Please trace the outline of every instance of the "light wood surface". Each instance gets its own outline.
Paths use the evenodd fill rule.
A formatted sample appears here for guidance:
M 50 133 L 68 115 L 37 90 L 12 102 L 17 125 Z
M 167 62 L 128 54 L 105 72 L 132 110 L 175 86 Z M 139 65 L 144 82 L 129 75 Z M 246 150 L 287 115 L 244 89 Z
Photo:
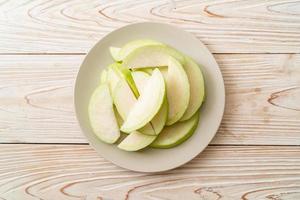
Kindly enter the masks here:
M 294 0 L 256 1 L 191 0 L 177 1 L 173 5 L 171 0 L 158 0 L 154 1 L 142 0 L 136 1 L 86 0 L 56 0 L 52 1 L 42 0 L 33 1 L 17 0 L 8 1 L 2 0 L 0 10 L 0 53 L 15 53 L 34 52 L 79 53 L 88 51 L 90 47 L 106 34 L 118 27 L 131 23 L 146 21 L 164 22 L 176 25 L 194 34 L 208 46 L 213 53 L 300 53 L 300 15 L 299 2 Z
M 45 200 L 62 199 L 80 199 L 95 200 L 99 199 L 108 200 L 114 199 L 119 200 L 130 200 L 134 199 L 145 200 L 151 200 L 168 199 L 173 200 L 192 199 L 208 200 L 227 199 L 257 200 L 264 199 L 268 200 L 287 199 L 295 200 L 300 198 L 300 147 L 238 147 L 232 146 L 220 147 L 214 146 L 207 149 L 191 162 L 175 170 L 157 174 L 148 174 L 131 172 L 120 168 L 106 161 L 100 157 L 88 145 L 5 145 L 1 145 L 0 160 L 0 199 L 41 199 Z
M 300 145 L 300 54 L 219 54 L 215 56 L 221 68 L 225 82 L 226 92 L 226 107 L 223 122 L 212 144 L 237 144 Z M 85 143 L 86 141 L 77 124 L 73 108 L 73 87 L 77 71 L 84 56 L 72 55 L 1 55 L 0 60 L 0 83 L 1 87 L 0 92 L 1 101 L 0 108 L 0 142 L 5 143 Z
M 184 0 L 180 1 L 162 0 L 153 1 L 93 0 L 0 0 L 0 200 L 156 200 L 196 199 L 205 200 L 295 200 L 300 199 L 300 41 L 300 2 L 292 0 L 257 0 L 253 1 L 205 0 Z M 124 25 L 143 21 L 162 22 L 172 24 L 192 33 L 209 47 L 219 64 L 225 81 L 226 93 L 226 105 L 224 117 L 218 133 L 208 148 L 189 163 L 175 170 L 156 174 L 135 173 L 118 167 L 106 161 L 89 146 L 81 133 L 76 121 L 73 108 L 73 87 L 77 71 L 87 51 L 100 39 L 111 31 Z

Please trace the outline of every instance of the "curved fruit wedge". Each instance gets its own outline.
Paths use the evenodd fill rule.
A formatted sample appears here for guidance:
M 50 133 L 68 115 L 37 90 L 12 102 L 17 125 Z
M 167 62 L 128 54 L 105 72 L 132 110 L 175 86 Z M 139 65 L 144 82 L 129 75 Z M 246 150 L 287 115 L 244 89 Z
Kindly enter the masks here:
M 165 96 L 165 83 L 163 77 L 161 73 L 158 69 L 155 69 L 152 74 L 143 90 L 140 95 L 137 101 L 134 105 L 124 123 L 121 128 L 122 131 L 127 132 L 131 132 L 137 130 L 145 125 L 152 120 L 154 116 L 158 113 L 163 103 Z
M 101 74 L 100 79 L 100 83 L 105 83 L 107 80 L 107 71 L 108 70 L 104 69 Z
M 178 145 L 182 143 L 188 139 L 194 132 L 197 127 L 199 119 L 199 110 L 193 117 L 186 121 L 182 122 L 178 122 L 175 124 L 170 126 L 166 126 L 162 131 L 155 141 L 151 144 L 151 147 L 158 148 L 170 148 Z
M 113 100 L 117 110 L 123 120 L 127 119 L 129 113 L 133 107 L 137 100 L 126 81 L 124 80 L 120 80 L 114 91 L 113 96 Z M 149 123 L 144 126 L 138 130 L 144 134 L 151 135 L 155 135 L 155 132 Z
M 117 110 L 117 109 L 114 105 L 113 107 L 114 112 L 119 128 L 123 123 L 124 122 L 123 118 L 122 118 Z
M 141 71 L 133 71 L 132 74 L 133 79 L 137 88 L 140 94 L 143 91 L 146 85 L 146 84 L 150 77 L 150 75 L 145 72 Z
M 132 77 L 131 71 L 127 68 L 123 66 L 119 63 L 114 63 L 110 65 L 110 69 L 111 67 L 119 76 L 120 77 L 126 80 L 131 89 L 136 97 L 139 97 L 139 93 Z
M 117 145 L 121 143 L 128 135 L 129 134 L 125 133 L 121 132 L 119 139 L 114 143 L 117 144 Z
M 190 97 L 189 104 L 184 114 L 180 120 L 181 121 L 187 120 L 187 119 L 191 118 L 200 107 L 203 101 L 205 93 L 204 81 L 202 73 L 200 68 L 196 62 L 191 58 L 189 57 L 185 57 L 186 61 L 184 65 L 184 68 L 188 77 L 189 82 L 190 86 Z
M 126 119 L 130 111 L 134 105 L 137 100 L 130 88 L 125 80 L 120 80 L 115 89 L 113 93 L 113 101 L 115 105 L 118 112 L 124 121 Z
M 163 103 L 159 111 L 154 117 L 151 121 L 152 126 L 154 129 L 156 135 L 158 135 L 162 130 L 166 124 L 168 115 L 168 102 L 166 96 L 164 97 Z
M 184 64 L 185 60 L 184 56 L 182 55 L 176 50 L 170 47 L 161 45 L 146 45 L 148 46 L 143 46 L 138 48 L 133 51 L 127 56 L 124 59 L 122 64 L 126 67 L 131 68 L 141 68 L 150 67 L 157 66 L 155 67 L 167 66 L 169 61 L 169 57 L 171 56 L 177 59 L 180 63 Z
M 163 72 L 166 82 L 167 93 L 167 97 L 169 105 L 168 117 L 166 125 L 171 125 L 178 121 L 183 115 L 188 107 L 190 95 L 190 90 L 189 81 L 186 73 L 181 64 L 175 59 L 171 57 L 169 57 L 167 72 Z
M 119 76 L 115 70 L 113 70 L 110 66 L 107 70 L 106 81 L 108 83 L 111 94 L 112 94 L 117 84 L 121 78 Z
M 118 84 L 115 89 L 113 96 L 114 102 L 118 111 L 124 120 L 125 119 L 136 102 L 137 100 L 130 89 L 127 83 L 123 80 L 118 83 Z M 165 124 L 167 117 L 167 108 L 168 110 L 167 100 L 165 99 L 163 104 L 159 111 L 154 117 L 151 121 L 151 125 L 147 124 L 142 128 L 138 131 L 144 134 L 151 135 L 157 134 L 156 135 L 161 131 Z M 136 85 L 140 93 L 143 91 L 146 84 L 150 77 L 149 75 L 144 72 L 133 72 L 132 75 Z
M 155 140 L 156 136 L 153 136 L 145 135 L 137 131 L 135 131 L 131 133 L 118 145 L 118 149 L 119 148 L 126 151 L 137 151 L 142 149 L 148 146 Z
M 112 57 L 115 61 L 121 61 L 121 59 L 119 57 L 119 53 L 121 49 L 122 48 L 114 47 L 113 46 L 109 48 L 110 53 Z
M 151 121 L 151 124 L 154 129 L 156 135 L 158 135 L 161 131 L 165 125 L 167 120 L 168 112 L 168 102 L 166 97 L 165 97 L 162 105 L 159 111 L 154 117 Z M 149 78 L 151 76 L 147 74 L 147 73 L 139 71 L 137 71 L 132 73 L 133 78 L 140 93 L 142 93 Z M 144 133 L 143 131 L 142 133 Z
M 119 60 L 121 61 L 129 54 L 136 49 L 143 46 L 150 45 L 165 45 L 159 42 L 154 40 L 145 39 L 141 39 L 139 40 L 134 40 L 127 43 L 120 49 L 118 56 Z
M 91 97 L 89 104 L 88 111 L 92 129 L 97 136 L 98 138 L 107 143 L 113 143 L 117 141 L 120 136 L 120 133 L 118 125 L 116 118 L 114 114 L 112 98 L 111 98 L 109 89 L 108 84 L 102 84 L 95 90 Z

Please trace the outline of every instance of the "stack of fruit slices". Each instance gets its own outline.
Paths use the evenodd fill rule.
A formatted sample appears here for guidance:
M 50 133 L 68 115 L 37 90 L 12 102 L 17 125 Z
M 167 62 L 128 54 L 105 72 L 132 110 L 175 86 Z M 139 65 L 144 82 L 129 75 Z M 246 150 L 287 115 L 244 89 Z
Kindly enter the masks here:
M 143 149 L 148 146 L 155 148 L 170 148 L 180 144 L 189 138 L 193 133 L 198 125 L 199 117 L 199 109 L 204 99 L 204 82 L 201 70 L 196 62 L 191 58 L 179 52 L 175 49 L 162 43 L 152 40 L 136 40 L 128 43 L 121 48 L 114 47 L 110 47 L 110 51 L 115 62 L 102 72 L 100 85 L 94 92 L 91 97 L 88 110 L 92 129 L 99 139 L 109 144 L 118 143 L 118 148 L 127 151 L 137 151 Z

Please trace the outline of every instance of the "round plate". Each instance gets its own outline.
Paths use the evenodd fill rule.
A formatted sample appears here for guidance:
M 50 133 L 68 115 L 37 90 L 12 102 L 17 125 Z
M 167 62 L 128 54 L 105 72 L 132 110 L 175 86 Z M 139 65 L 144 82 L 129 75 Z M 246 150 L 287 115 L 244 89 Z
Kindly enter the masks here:
M 77 76 L 74 96 L 76 115 L 82 130 L 91 145 L 101 156 L 119 166 L 125 168 L 135 171 L 146 172 L 157 172 L 172 169 L 184 164 L 192 159 L 202 151 L 207 146 L 214 136 L 220 124 L 223 115 L 225 102 L 225 94 L 223 78 L 217 63 L 212 55 L 205 46 L 193 35 L 173 26 L 165 24 L 145 22 L 129 25 L 116 30 L 110 33 L 99 41 L 86 56 L 81 66 Z M 94 134 L 89 123 L 88 110 L 88 105 L 90 97 L 94 89 L 99 85 L 101 71 L 114 62 L 109 53 L 109 46 L 122 47 L 126 42 L 137 39 L 153 39 L 165 43 L 190 56 L 203 66 L 201 68 L 205 81 L 206 96 L 205 103 L 201 106 L 199 125 L 193 136 L 179 146 L 168 149 L 154 149 L 150 148 L 137 152 L 128 152 L 118 149 L 116 145 L 111 145 L 100 141 Z

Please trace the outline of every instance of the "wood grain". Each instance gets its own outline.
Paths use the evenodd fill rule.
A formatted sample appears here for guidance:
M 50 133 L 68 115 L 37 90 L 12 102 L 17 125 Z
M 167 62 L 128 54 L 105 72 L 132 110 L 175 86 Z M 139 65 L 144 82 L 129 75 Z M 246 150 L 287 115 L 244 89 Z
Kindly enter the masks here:
M 257 0 L 253 1 L 225 0 L 189 0 L 173 1 L 169 0 L 153 1 L 140 0 L 136 1 L 109 0 L 0 0 L 0 200 L 148 200 L 180 200 L 184 199 L 215 200 L 293 200 L 300 199 L 300 39 L 300 1 L 290 0 Z M 175 25 L 193 34 L 207 45 L 210 51 L 214 53 L 223 73 L 226 89 L 226 107 L 224 117 L 218 132 L 211 145 L 200 155 L 184 166 L 164 173 L 150 174 L 132 172 L 118 167 L 105 160 L 88 146 L 77 124 L 73 108 L 73 87 L 77 71 L 86 52 L 100 39 L 114 29 L 133 23 L 145 21 L 160 22 Z M 11 144 L 13 143 L 47 143 L 45 144 Z
M 75 82 L 75 78 L 83 56 L 69 56 L 65 55 L 57 56 L 38 56 L 32 55 L 30 56 L 1 56 L 0 69 L 0 123 L 0 141 L 17 143 L 28 142 L 45 142 L 49 143 L 56 142 L 60 143 L 65 142 L 71 143 L 86 142 L 77 124 L 73 108 L 73 86 Z
M 208 1 L 191 0 L 177 1 L 173 4 L 168 0 L 159 1 L 135 0 L 128 1 L 88 0 L 84 1 L 78 0 L 38 0 L 34 1 L 2 0 L 0 4 L 0 54 L 13 53 L 85 53 L 100 39 L 106 34 L 117 28 L 134 22 L 149 21 L 169 23 L 184 29 L 194 34 L 207 45 L 212 52 L 217 53 L 300 53 L 300 2 L 292 0 L 259 1 L 226 1 L 222 0 Z
M 180 168 L 163 173 L 153 174 L 136 173 L 120 168 L 101 158 L 87 145 L 15 145 L 1 144 L 0 149 L 0 199 L 7 200 L 15 199 L 30 200 L 38 199 L 43 200 L 62 199 L 66 200 L 77 199 L 95 200 L 99 199 L 112 200 L 128 200 L 137 199 L 149 200 L 168 199 L 172 200 L 193 199 L 207 200 L 228 199 L 257 200 L 263 199 L 270 200 L 280 199 L 293 200 L 300 198 L 300 147 L 237 147 L 233 146 L 221 147 L 209 147 L 200 155 L 192 161 Z
M 215 56 L 221 68 L 224 77 L 226 89 L 226 106 L 224 118 L 213 144 L 235 144 L 300 145 L 300 54 L 220 54 Z M 75 77 L 83 56 L 79 55 L 1 55 L 0 60 L 0 143 L 85 143 L 86 141 L 80 131 L 75 118 L 73 108 L 73 88 Z
M 298 103 L 300 100 L 300 54 L 278 55 L 273 54 L 271 55 L 262 54 L 260 55 L 220 55 L 216 56 L 218 62 L 221 68 L 225 83 L 226 91 L 226 105 L 224 117 L 220 128 L 218 134 L 213 143 L 218 144 L 222 143 L 241 144 L 281 144 L 290 145 L 288 144 L 300 145 L 300 108 Z

